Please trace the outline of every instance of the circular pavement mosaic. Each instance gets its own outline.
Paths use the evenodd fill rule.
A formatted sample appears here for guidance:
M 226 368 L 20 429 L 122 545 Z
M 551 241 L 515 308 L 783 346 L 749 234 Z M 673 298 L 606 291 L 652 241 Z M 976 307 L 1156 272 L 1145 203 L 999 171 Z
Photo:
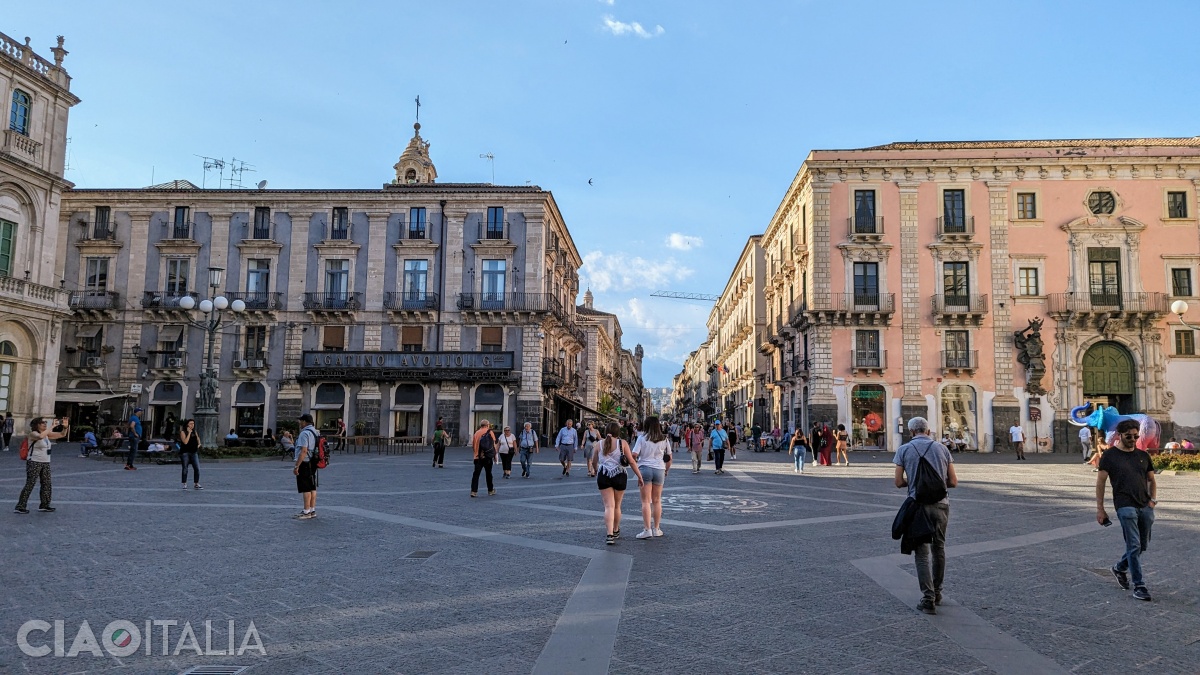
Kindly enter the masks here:
M 663 510 L 678 512 L 710 513 L 715 512 L 750 513 L 756 513 L 768 508 L 768 503 L 762 500 L 727 494 L 676 493 L 662 496 Z

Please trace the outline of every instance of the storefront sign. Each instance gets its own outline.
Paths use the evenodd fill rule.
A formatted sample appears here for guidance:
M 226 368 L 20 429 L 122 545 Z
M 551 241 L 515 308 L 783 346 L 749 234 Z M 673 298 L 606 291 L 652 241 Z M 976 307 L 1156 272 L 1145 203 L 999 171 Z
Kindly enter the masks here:
M 436 371 L 440 374 L 495 373 L 502 371 L 512 371 L 515 361 L 514 352 L 379 352 L 309 351 L 302 354 L 301 378 L 362 379 L 395 379 L 409 376 L 416 377 Z

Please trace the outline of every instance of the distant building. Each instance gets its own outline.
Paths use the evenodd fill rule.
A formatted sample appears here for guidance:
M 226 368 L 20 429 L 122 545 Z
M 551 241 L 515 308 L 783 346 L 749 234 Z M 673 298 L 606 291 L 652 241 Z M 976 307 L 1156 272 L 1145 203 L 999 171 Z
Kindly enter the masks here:
M 395 179 L 380 188 L 345 190 L 200 189 L 184 180 L 142 189 L 74 189 L 63 194 L 64 270 L 74 313 L 66 332 L 57 397 L 66 407 L 82 400 L 88 392 L 141 390 L 124 403 L 146 407 L 150 435 L 162 434 L 168 416 L 191 417 L 206 355 L 206 333 L 188 322 L 201 314 L 180 308 L 182 297 L 243 300 L 247 310 L 217 335 L 213 349 L 218 371 L 220 426 L 251 437 L 311 409 L 321 428 L 330 429 L 340 417 L 353 433 L 428 440 L 438 417 L 460 443 L 481 419 L 516 427 L 527 421 L 544 433 L 580 413 L 582 358 L 588 339 L 575 311 L 581 258 L 552 194 L 538 187 L 435 182 L 437 173 L 417 124 L 414 134 L 394 167 Z M 121 417 L 123 409 L 111 408 L 108 417 Z
M 71 79 L 61 65 L 67 53 L 59 35 L 51 62 L 35 54 L 27 37 L 24 44 L 0 33 L 0 87 L 8 116 L 0 144 L 0 413 L 13 413 L 18 434 L 27 429 L 31 417 L 53 414 L 56 373 L 63 342 L 62 321 L 70 316 L 67 291 L 63 289 L 64 244 L 60 239 L 60 203 L 64 189 L 72 186 L 64 177 L 68 117 L 71 108 L 81 101 L 70 91 Z

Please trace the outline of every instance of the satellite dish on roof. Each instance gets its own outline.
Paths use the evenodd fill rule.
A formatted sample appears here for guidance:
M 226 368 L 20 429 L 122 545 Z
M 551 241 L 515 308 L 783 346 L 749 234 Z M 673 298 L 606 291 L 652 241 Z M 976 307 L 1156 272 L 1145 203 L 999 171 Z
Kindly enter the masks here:
M 257 183 L 257 188 L 260 190 L 264 189 L 267 185 L 268 181 L 266 180 L 262 180 Z

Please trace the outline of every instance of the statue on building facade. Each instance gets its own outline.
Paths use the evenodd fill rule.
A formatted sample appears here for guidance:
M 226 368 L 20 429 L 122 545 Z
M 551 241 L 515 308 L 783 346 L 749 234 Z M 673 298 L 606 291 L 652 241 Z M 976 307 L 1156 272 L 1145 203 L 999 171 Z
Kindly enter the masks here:
M 1040 333 L 1043 322 L 1041 318 L 1033 318 L 1025 329 L 1014 332 L 1014 342 L 1018 352 L 1018 361 L 1026 368 L 1026 381 L 1025 392 L 1034 395 L 1043 395 L 1047 393 L 1041 383 L 1045 373 L 1045 357 L 1043 343 Z

